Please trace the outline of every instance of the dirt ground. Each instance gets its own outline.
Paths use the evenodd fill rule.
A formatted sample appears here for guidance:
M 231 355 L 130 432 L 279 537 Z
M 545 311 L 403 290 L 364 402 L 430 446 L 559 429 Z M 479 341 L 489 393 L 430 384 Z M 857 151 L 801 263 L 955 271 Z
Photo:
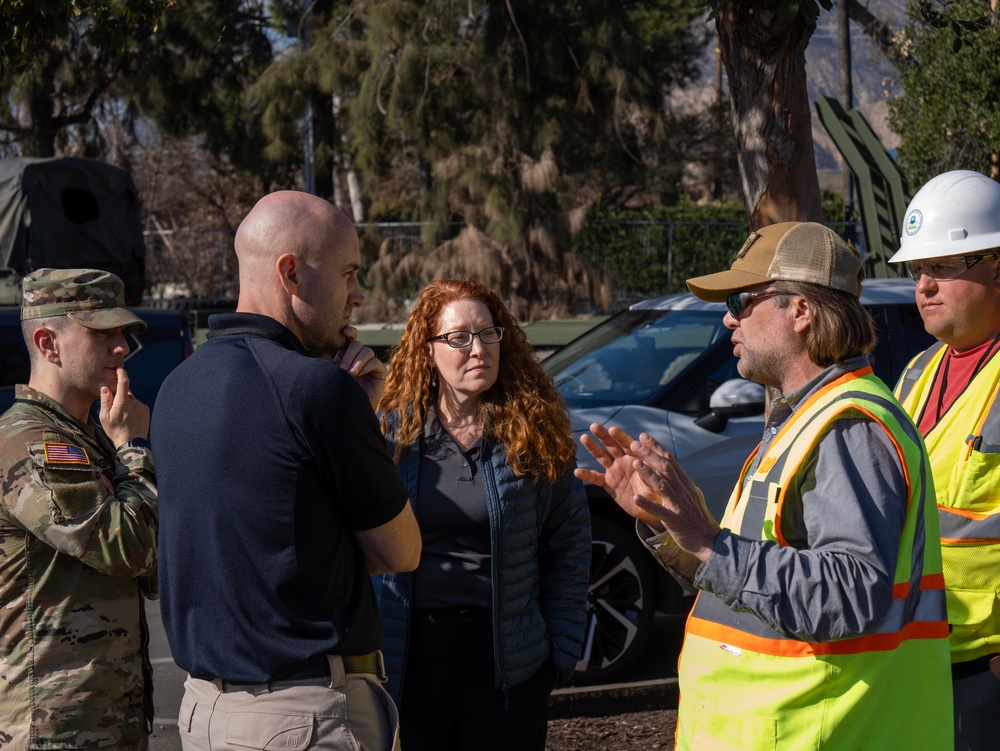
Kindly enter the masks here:
M 546 751 L 666 751 L 673 748 L 674 734 L 677 712 L 677 695 L 675 685 L 624 689 L 606 693 L 553 696 L 551 705 L 546 747 Z

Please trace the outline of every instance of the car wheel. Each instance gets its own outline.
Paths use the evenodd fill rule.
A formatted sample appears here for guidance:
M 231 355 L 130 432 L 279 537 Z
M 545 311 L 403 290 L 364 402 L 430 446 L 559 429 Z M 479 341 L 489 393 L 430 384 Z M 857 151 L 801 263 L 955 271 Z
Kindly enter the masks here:
M 647 559 L 649 554 L 633 532 L 608 519 L 594 516 L 592 520 L 592 555 L 588 596 L 587 620 L 582 657 L 577 666 L 573 681 L 576 685 L 606 683 L 619 677 L 636 659 L 644 647 L 652 628 L 655 604 L 653 576 Z

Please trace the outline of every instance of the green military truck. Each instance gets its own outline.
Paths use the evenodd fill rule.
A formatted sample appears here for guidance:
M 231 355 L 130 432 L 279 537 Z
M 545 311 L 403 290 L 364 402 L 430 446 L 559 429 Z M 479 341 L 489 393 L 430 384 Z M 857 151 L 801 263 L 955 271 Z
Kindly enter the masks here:
M 129 173 L 121 168 L 95 160 L 69 157 L 55 158 L 26 158 L 0 159 L 0 304 L 20 304 L 20 279 L 38 268 L 98 268 L 117 274 L 124 281 L 127 305 L 141 304 L 145 282 L 145 251 L 137 191 Z

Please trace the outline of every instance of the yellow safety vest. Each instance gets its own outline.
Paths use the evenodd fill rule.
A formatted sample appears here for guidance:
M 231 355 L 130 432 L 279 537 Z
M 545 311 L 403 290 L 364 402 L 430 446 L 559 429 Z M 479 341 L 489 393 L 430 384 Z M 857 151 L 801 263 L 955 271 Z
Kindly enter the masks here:
M 963 662 L 1000 651 L 1000 402 L 997 398 L 1000 381 L 1000 356 L 994 355 L 925 437 L 936 490 L 951 637 L 950 643 L 953 662 Z M 939 343 L 915 358 L 909 365 L 895 390 L 905 410 L 918 421 L 924 409 L 948 347 Z
M 884 751 L 888 749 L 945 749 L 953 746 L 952 703 L 940 551 L 929 470 L 917 431 L 883 384 L 865 368 L 843 375 L 812 394 L 782 426 L 747 483 L 743 483 L 754 455 L 745 464 L 722 524 L 741 536 L 786 544 L 781 533 L 781 515 L 787 487 L 832 421 L 847 410 L 860 411 L 882 426 L 896 447 L 908 485 L 907 512 L 894 572 L 893 605 L 883 620 L 871 634 L 826 642 L 807 642 L 778 633 L 748 612 L 735 611 L 709 592 L 700 592 L 687 623 L 679 670 L 681 695 L 676 743 L 677 749 L 750 751 L 802 749 Z

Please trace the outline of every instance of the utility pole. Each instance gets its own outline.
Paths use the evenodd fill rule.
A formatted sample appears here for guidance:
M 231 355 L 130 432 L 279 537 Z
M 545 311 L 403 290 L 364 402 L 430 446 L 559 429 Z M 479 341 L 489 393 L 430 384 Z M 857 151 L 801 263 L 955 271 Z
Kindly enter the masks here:
M 314 160 L 314 150 L 313 94 L 310 86 L 306 88 L 303 118 L 303 191 L 316 195 Z M 302 0 L 302 12 L 299 25 L 299 36 L 301 51 L 304 57 L 308 53 L 311 43 L 311 0 Z
M 838 26 L 840 81 L 840 100 L 845 112 L 849 112 L 853 107 L 853 93 L 849 11 L 848 7 L 851 0 L 838 0 Z M 843 218 L 845 222 L 850 220 L 853 210 L 853 184 L 851 171 L 841 156 L 840 160 L 843 167 Z
M 1000 154 L 992 153 L 991 156 L 990 177 L 996 181 L 1000 181 Z M 998 6 L 998 0 L 991 0 L 990 3 L 991 13 L 994 18 L 994 23 L 996 23 L 996 18 Z

